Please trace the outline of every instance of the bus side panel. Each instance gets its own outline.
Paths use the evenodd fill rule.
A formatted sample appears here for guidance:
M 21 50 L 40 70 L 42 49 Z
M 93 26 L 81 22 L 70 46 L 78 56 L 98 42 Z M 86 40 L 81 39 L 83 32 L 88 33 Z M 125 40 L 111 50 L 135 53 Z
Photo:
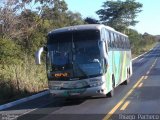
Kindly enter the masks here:
M 125 78 L 124 79 L 125 73 L 125 68 L 126 56 L 126 52 L 124 51 L 122 51 L 122 56 L 121 63 L 122 67 L 121 65 L 121 72 L 122 70 L 121 75 L 121 84 L 123 82 Z
M 109 51 L 108 54 L 108 67 L 107 72 L 105 76 L 106 76 L 106 85 L 107 93 L 111 91 L 112 89 L 112 72 L 113 74 L 112 69 L 113 69 L 112 66 L 112 51 Z
M 118 86 L 118 83 L 119 85 L 121 78 L 120 80 L 121 76 L 121 51 L 120 50 L 116 50 L 114 51 L 113 52 L 113 59 L 112 57 L 113 61 L 113 65 L 114 69 L 113 67 L 113 72 L 115 79 L 115 85 Z
M 115 79 L 115 85 L 117 86 L 123 82 L 127 79 L 127 69 L 130 68 L 130 72 L 132 75 L 132 67 L 131 54 L 130 50 L 124 51 L 126 50 L 111 50 L 109 53 L 109 67 L 108 69 L 106 78 L 110 78 L 110 81 L 112 81 L 112 74 L 114 75 Z M 107 88 L 111 88 L 111 83 L 113 82 L 107 83 L 108 87 L 107 85 Z
M 131 50 L 127 50 L 126 53 L 126 66 L 127 68 L 125 69 L 128 69 L 128 75 L 129 73 L 130 72 L 130 77 L 132 73 L 132 63 Z M 126 74 L 127 74 L 127 73 L 126 72 Z M 126 79 L 127 79 L 127 78 L 126 77 Z M 129 71 L 129 70 L 130 70 L 130 71 Z
M 130 50 L 125 50 L 127 51 L 123 51 L 122 54 L 122 70 L 121 79 L 121 83 L 125 81 L 127 78 L 127 73 L 128 75 L 127 70 L 128 69 L 129 69 L 130 67 L 131 70 L 132 68 L 131 69 L 130 66 L 131 60 L 131 54 Z M 131 72 L 132 72 L 133 71 L 131 71 Z

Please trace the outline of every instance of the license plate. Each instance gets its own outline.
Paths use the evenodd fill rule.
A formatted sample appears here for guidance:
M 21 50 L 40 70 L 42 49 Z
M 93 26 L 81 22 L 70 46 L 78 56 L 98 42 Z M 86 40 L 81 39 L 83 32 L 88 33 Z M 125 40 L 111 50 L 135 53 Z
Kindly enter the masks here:
M 69 95 L 73 96 L 80 95 L 80 93 L 69 93 Z
M 73 96 L 76 95 L 80 95 L 80 92 L 78 91 L 68 91 L 68 94 Z

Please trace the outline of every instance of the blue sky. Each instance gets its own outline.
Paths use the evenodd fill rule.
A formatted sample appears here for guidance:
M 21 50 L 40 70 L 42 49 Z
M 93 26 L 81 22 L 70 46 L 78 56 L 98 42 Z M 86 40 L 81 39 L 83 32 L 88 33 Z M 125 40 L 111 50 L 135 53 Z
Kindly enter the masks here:
M 139 23 L 132 29 L 136 29 L 139 32 L 143 34 L 145 32 L 149 33 L 153 35 L 160 35 L 160 4 L 160 0 L 137 0 L 135 1 L 139 2 L 143 4 L 142 12 L 137 15 L 139 16 L 135 19 L 139 21 Z M 88 17 L 92 17 L 98 19 L 98 17 L 95 12 L 96 11 L 100 9 L 102 5 L 106 0 L 65 0 L 65 1 L 68 5 L 69 10 L 74 11 L 72 12 L 77 12 L 81 13 L 83 18 Z

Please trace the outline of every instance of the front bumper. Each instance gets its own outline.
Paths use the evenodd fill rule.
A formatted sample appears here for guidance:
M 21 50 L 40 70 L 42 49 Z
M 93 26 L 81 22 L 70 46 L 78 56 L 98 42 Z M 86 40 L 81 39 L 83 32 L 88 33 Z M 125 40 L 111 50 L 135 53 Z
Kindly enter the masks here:
M 105 89 L 103 88 L 105 87 L 99 86 L 97 87 L 86 88 L 80 89 L 76 89 L 62 90 L 50 90 L 50 94 L 56 97 L 81 97 L 96 96 L 103 96 L 103 97 L 107 95 L 105 94 L 107 94 Z

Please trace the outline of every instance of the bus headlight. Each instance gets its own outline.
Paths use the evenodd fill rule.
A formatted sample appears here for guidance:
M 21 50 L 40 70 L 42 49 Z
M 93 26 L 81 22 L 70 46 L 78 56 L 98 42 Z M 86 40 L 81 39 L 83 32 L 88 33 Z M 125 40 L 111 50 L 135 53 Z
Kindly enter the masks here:
M 62 83 L 60 82 L 49 82 L 49 89 L 54 90 L 60 90 L 62 87 Z
M 91 82 L 90 87 L 95 87 L 103 85 L 104 82 L 102 81 L 97 81 L 92 83 Z

